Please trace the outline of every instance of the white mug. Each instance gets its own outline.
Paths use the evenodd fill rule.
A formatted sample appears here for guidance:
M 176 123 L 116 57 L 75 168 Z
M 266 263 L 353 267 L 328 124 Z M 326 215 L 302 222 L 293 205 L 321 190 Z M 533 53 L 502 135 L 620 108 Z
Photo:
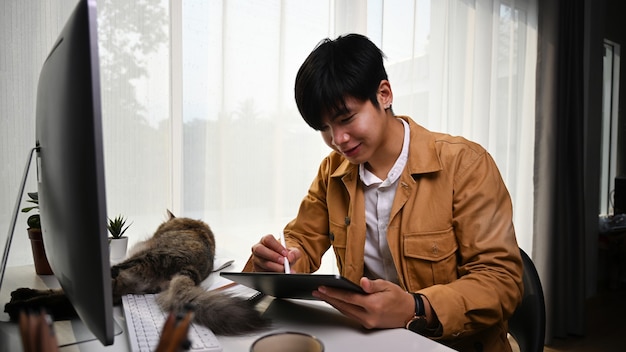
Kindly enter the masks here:
M 250 348 L 250 352 L 324 352 L 324 346 L 320 340 L 314 336 L 298 332 L 288 332 L 282 332 L 272 333 L 261 337 L 254 342 Z

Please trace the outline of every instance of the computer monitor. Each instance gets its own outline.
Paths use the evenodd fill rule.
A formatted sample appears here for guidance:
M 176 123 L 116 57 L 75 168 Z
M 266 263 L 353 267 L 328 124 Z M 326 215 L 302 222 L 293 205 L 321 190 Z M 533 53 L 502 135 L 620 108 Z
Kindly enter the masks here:
M 96 0 L 80 0 L 63 28 L 43 65 L 39 78 L 36 105 L 36 161 L 39 201 L 44 247 L 53 272 L 84 324 L 105 345 L 113 344 L 114 337 L 113 305 L 108 244 L 103 143 L 96 7 Z

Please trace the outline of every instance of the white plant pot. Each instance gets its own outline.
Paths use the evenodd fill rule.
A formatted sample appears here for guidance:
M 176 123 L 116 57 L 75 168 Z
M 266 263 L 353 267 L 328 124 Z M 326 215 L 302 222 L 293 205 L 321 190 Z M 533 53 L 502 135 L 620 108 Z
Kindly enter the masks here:
M 123 260 L 126 256 L 128 243 L 128 237 L 124 237 L 118 238 L 109 238 L 110 260 L 111 262 L 115 262 Z

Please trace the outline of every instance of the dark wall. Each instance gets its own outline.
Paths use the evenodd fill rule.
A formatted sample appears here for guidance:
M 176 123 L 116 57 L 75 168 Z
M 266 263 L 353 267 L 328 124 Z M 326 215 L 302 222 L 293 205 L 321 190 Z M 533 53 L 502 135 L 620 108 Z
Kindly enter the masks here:
M 622 0 L 605 0 L 605 16 L 606 20 L 604 25 L 605 29 L 605 38 L 617 43 L 621 45 L 621 59 L 620 76 L 618 122 L 618 132 L 617 175 L 626 176 L 626 116 L 623 115 L 626 108 L 626 20 L 623 18 L 626 13 L 626 1 Z

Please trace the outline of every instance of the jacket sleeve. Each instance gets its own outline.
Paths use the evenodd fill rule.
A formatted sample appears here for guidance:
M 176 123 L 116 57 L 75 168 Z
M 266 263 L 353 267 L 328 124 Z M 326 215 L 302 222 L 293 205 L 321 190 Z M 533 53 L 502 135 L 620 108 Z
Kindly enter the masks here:
M 294 265 L 292 265 L 292 269 L 301 273 L 311 273 L 317 271 L 321 264 L 321 260 L 323 255 L 330 246 L 329 231 L 329 220 L 328 209 L 326 201 L 326 193 L 331 170 L 330 165 L 330 160 L 327 156 L 322 162 L 318 170 L 318 173 L 312 183 L 306 195 L 301 202 L 297 216 L 290 222 L 286 225 L 284 230 L 286 243 L 288 247 L 296 247 L 300 249 L 302 253 L 301 259 Z
M 463 157 L 453 162 L 457 164 L 444 166 L 455 170 L 453 190 L 453 216 L 452 221 L 458 244 L 458 273 L 459 279 L 447 284 L 438 284 L 419 291 L 428 298 L 443 328 L 442 339 L 462 337 L 507 320 L 513 313 L 521 299 L 523 290 L 522 279 L 522 262 L 512 222 L 512 206 L 510 197 L 494 161 L 486 151 Z

